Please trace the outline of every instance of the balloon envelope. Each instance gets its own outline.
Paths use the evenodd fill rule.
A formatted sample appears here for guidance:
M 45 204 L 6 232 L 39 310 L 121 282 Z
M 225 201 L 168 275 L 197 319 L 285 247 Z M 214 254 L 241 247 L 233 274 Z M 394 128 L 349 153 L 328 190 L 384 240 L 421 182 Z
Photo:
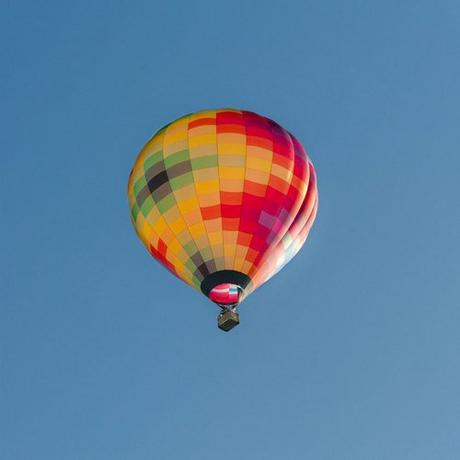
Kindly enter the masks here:
M 221 306 L 236 305 L 246 296 L 280 270 L 299 250 L 304 243 L 315 218 L 318 205 L 318 197 L 315 170 L 304 149 L 294 136 L 270 119 L 251 112 L 226 108 L 199 112 L 184 116 L 159 130 L 141 150 L 129 177 L 128 194 L 132 220 L 135 230 L 152 256 L 174 274 Z

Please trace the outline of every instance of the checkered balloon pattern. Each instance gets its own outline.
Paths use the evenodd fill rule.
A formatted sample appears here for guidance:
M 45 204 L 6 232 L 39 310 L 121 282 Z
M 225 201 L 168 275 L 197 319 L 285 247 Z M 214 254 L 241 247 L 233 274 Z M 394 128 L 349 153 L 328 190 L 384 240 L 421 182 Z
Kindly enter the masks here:
M 128 193 L 132 221 L 138 235 L 152 256 L 175 275 L 219 304 L 225 304 L 225 289 L 230 302 L 237 303 L 271 277 L 295 256 L 304 243 L 316 216 L 318 199 L 315 170 L 304 149 L 294 136 L 270 119 L 248 111 L 229 109 L 220 109 L 199 112 L 185 116 L 160 129 L 143 148 L 138 156 L 129 178 Z

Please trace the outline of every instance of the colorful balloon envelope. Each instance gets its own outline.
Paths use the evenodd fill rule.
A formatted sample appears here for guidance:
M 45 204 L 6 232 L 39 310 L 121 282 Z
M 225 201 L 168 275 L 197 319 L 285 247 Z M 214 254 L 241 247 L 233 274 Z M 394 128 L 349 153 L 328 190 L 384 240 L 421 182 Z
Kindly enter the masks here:
M 304 149 L 294 136 L 272 120 L 252 112 L 225 108 L 198 112 L 180 118 L 159 130 L 141 150 L 129 177 L 128 193 L 132 222 L 137 233 L 151 255 L 175 275 L 202 293 L 225 310 L 234 310 L 242 300 L 276 273 L 295 256 L 304 243 L 316 216 L 318 199 L 315 170 Z

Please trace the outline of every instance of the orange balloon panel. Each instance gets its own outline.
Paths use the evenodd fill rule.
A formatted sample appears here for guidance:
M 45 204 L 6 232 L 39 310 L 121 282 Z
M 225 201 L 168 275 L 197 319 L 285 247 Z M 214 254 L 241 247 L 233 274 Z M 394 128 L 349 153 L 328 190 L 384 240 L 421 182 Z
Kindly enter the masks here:
M 316 215 L 318 200 L 315 170 L 301 144 L 288 132 L 272 120 L 251 112 L 231 109 L 219 109 L 199 112 L 182 117 L 158 131 L 140 152 L 129 178 L 128 192 L 132 221 L 137 233 L 151 254 L 174 274 L 221 305 L 237 304 L 247 295 L 281 269 L 298 251 L 305 241 Z

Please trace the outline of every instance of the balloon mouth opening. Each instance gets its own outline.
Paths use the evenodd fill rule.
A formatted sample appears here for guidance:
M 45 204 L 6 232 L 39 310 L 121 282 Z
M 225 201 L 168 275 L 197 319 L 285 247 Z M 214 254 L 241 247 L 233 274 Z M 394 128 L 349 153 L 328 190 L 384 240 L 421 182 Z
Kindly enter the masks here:
M 205 277 L 201 284 L 201 291 L 212 301 L 222 308 L 235 308 L 243 298 L 245 289 L 252 280 L 246 275 L 240 272 L 232 270 L 221 270 L 210 274 Z
M 238 285 L 230 283 L 222 283 L 212 288 L 209 294 L 209 299 L 218 305 L 223 308 L 232 308 L 237 307 L 240 301 L 240 297 L 243 292 L 242 288 Z

